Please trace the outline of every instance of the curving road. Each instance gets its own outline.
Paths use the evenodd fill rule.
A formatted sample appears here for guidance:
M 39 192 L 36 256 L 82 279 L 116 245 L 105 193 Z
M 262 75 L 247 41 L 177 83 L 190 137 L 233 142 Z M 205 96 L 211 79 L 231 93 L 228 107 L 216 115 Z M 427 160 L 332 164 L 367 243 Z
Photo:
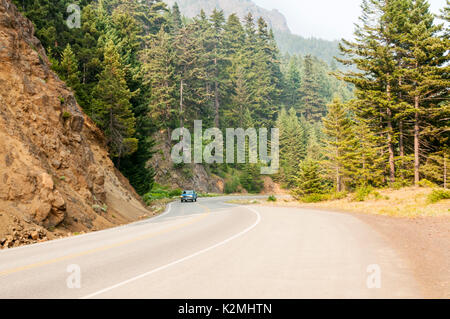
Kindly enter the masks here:
M 406 262 L 370 227 L 351 215 L 295 208 L 282 208 L 232 205 L 226 203 L 227 197 L 214 198 L 202 198 L 196 203 L 172 203 L 166 212 L 158 217 L 111 229 L 34 245 L 0 251 L 0 298 L 368 298 L 421 298 L 420 290 Z

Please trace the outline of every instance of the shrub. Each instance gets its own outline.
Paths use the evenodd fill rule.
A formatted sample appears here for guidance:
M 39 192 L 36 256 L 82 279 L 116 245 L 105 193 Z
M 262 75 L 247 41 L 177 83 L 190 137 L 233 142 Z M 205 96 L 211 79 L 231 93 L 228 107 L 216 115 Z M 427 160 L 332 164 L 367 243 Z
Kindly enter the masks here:
M 314 195 L 311 197 L 315 197 L 315 195 L 320 194 L 324 192 L 324 186 L 320 175 L 318 162 L 311 160 L 304 160 L 300 165 L 300 170 L 298 176 L 296 180 L 296 186 L 292 192 L 295 198 L 301 199 L 309 196 L 310 195 Z
M 430 181 L 426 179 L 423 179 L 419 181 L 418 186 L 420 187 L 429 188 L 433 188 L 437 186 L 437 185 Z
M 231 180 L 232 181 L 226 181 L 224 187 L 224 192 L 227 194 L 233 193 L 237 192 L 240 185 L 240 181 L 238 177 L 237 176 L 233 176 Z
M 312 193 L 301 197 L 300 200 L 303 202 L 308 203 L 312 203 L 324 201 L 329 199 L 329 195 L 325 194 Z
M 180 189 L 175 189 L 170 191 L 169 192 L 169 197 L 180 196 L 182 194 L 182 190 Z
M 143 196 L 144 203 L 145 202 L 148 206 L 153 201 L 167 198 L 171 198 L 175 196 L 180 196 L 182 192 L 182 190 L 177 188 L 178 189 L 170 189 L 157 183 L 155 183 L 151 191 Z
M 329 198 L 327 199 L 331 200 L 335 200 L 344 199 L 347 195 L 348 193 L 344 191 L 340 192 L 336 192 L 329 194 Z
M 194 175 L 192 169 L 189 167 L 185 167 L 182 169 L 182 173 L 186 178 L 190 179 L 193 178 Z
M 450 192 L 449 190 L 441 189 L 435 189 L 428 195 L 427 199 L 429 203 L 435 203 L 441 200 L 448 199 L 450 199 Z
M 70 112 L 64 111 L 62 116 L 64 120 L 70 119 L 72 115 Z
M 369 186 L 362 186 L 358 188 L 357 188 L 353 196 L 353 201 L 365 201 L 368 195 L 370 195 L 373 191 L 373 187 Z
M 411 186 L 411 181 L 405 179 L 401 179 L 399 178 L 393 183 L 391 183 L 390 187 L 396 190 L 401 189 L 401 188 Z
M 264 186 L 264 182 L 262 181 L 260 173 L 260 169 L 257 165 L 253 164 L 246 164 L 246 165 L 240 177 L 240 184 L 250 193 L 258 193 L 262 190 Z
M 277 200 L 277 199 L 274 195 L 270 195 L 267 200 L 267 201 L 272 202 L 276 202 Z

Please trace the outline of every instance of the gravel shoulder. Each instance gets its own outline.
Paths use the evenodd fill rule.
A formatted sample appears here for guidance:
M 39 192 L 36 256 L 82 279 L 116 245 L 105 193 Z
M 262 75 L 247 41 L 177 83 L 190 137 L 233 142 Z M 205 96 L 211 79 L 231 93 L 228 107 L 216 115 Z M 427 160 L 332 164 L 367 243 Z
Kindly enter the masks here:
M 427 216 L 411 218 L 405 217 L 396 217 L 350 211 L 334 208 L 313 207 L 309 205 L 303 206 L 298 202 L 298 207 L 313 209 L 330 211 L 343 214 L 349 214 L 359 219 L 368 225 L 376 231 L 401 255 L 409 262 L 414 274 L 422 289 L 423 295 L 427 298 L 441 298 L 446 299 L 450 298 L 450 216 L 446 215 L 442 216 Z
M 355 216 L 369 225 L 384 237 L 399 253 L 404 255 L 410 262 L 415 275 L 423 290 L 423 294 L 428 298 L 450 298 L 450 216 L 434 217 L 404 218 L 396 218 L 385 216 L 364 214 L 360 213 L 351 213 Z

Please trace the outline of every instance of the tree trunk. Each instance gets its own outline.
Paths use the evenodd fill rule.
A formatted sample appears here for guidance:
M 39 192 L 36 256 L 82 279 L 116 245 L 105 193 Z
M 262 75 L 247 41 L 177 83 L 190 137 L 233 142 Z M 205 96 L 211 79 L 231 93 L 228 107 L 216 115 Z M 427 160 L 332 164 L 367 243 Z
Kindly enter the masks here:
M 218 129 L 219 127 L 219 110 L 220 106 L 219 101 L 219 92 L 218 83 L 219 82 L 215 81 L 215 125 Z
M 403 122 L 401 119 L 399 122 L 399 146 L 400 160 L 400 164 L 401 178 L 404 179 L 404 144 L 403 137 L 404 139 L 403 132 Z
M 395 171 L 394 152 L 392 138 L 392 134 L 393 130 L 392 125 L 392 112 L 390 108 L 391 107 L 387 107 L 386 114 L 387 114 L 388 138 L 389 163 L 389 170 L 390 182 L 393 183 L 395 182 Z M 389 102 L 390 100 L 390 84 L 387 84 L 386 90 L 388 98 Z
M 447 166 L 446 159 L 446 155 L 444 152 L 443 166 L 444 164 L 444 189 L 447 189 Z
M 336 188 L 337 192 L 341 192 L 342 188 L 342 184 L 339 168 L 337 165 L 336 170 Z
M 391 115 L 391 111 L 388 107 L 387 111 L 388 115 L 388 141 L 389 161 L 389 171 L 390 181 L 391 183 L 395 182 L 395 169 L 394 154 L 392 138 L 392 126 Z
M 83 66 L 83 84 L 86 84 L 86 63 L 84 63 Z
M 403 130 L 403 122 L 401 119 L 399 122 L 399 148 L 400 156 L 403 157 L 404 157 L 404 144 L 403 137 L 404 139 Z
M 414 183 L 417 187 L 420 180 L 420 177 L 419 170 L 420 168 L 420 156 L 419 135 L 419 115 L 418 111 L 419 107 L 419 98 L 417 95 L 415 98 L 415 110 L 414 131 Z
M 342 182 L 340 172 L 339 155 L 339 150 L 337 146 L 336 148 L 336 188 L 337 192 L 341 192 L 342 188 Z M 336 143 L 338 143 L 338 139 L 336 137 Z
M 184 123 L 183 104 L 183 89 L 184 83 L 183 79 L 181 79 L 180 84 L 180 127 L 184 127 Z

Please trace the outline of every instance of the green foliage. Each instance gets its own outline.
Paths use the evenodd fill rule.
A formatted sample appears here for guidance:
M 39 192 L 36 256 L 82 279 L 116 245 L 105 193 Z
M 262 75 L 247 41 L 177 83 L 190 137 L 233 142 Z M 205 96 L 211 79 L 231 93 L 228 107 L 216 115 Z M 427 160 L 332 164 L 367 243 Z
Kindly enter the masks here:
M 436 187 L 437 185 L 430 181 L 426 179 L 422 179 L 418 184 L 419 187 L 432 188 Z
M 375 143 L 379 149 L 371 155 L 383 160 L 377 165 L 377 171 L 386 176 L 376 184 L 394 183 L 396 178 L 413 179 L 416 186 L 422 176 L 443 181 L 443 163 L 439 165 L 431 159 L 436 154 L 441 154 L 448 142 L 448 125 L 444 124 L 448 116 L 448 91 L 449 83 L 448 62 L 450 58 L 448 54 L 449 38 L 445 33 L 442 25 L 435 23 L 433 15 L 430 11 L 428 2 L 421 0 L 363 1 L 361 23 L 357 26 L 354 42 L 342 40 L 340 48 L 346 58 L 338 61 L 358 69 L 342 73 L 342 78 L 356 86 L 356 98 L 353 104 L 353 111 L 358 120 L 362 119 L 372 136 L 376 136 Z
M 233 175 L 232 177 L 231 175 L 231 180 L 226 180 L 225 182 L 224 189 L 224 193 L 229 194 L 238 192 L 240 186 L 241 186 L 239 177 L 235 175 Z
M 178 188 L 179 189 L 174 189 L 169 191 L 168 196 L 169 194 L 169 197 L 181 196 L 182 192 L 182 190 Z
M 311 55 L 306 55 L 304 62 L 304 73 L 301 86 L 299 89 L 300 97 L 300 107 L 299 112 L 304 115 L 307 120 L 311 120 L 316 121 L 320 120 L 326 113 L 325 102 L 322 98 L 319 93 L 320 85 L 317 78 L 316 73 L 313 69 L 313 64 Z
M 70 119 L 72 116 L 72 114 L 70 112 L 64 111 L 62 115 L 63 119 L 66 120 Z
M 307 159 L 300 164 L 300 170 L 297 178 L 295 187 L 292 191 L 293 196 L 297 198 L 303 198 L 309 195 L 315 194 L 322 194 L 325 189 L 319 170 L 319 164 L 311 159 Z
M 65 23 L 68 0 L 51 1 L 47 0 L 24 1 L 14 0 L 18 7 L 35 23 L 37 35 L 46 49 L 53 68 L 75 93 L 78 102 L 105 134 L 112 159 L 140 195 L 150 193 L 154 182 L 154 169 L 147 165 L 153 154 L 154 142 L 150 137 L 157 131 L 166 131 L 168 138 L 172 129 L 181 126 L 192 128 L 194 119 L 201 119 L 207 126 L 230 127 L 278 127 L 280 131 L 280 173 L 275 177 L 300 197 L 311 196 L 316 199 L 333 185 L 337 191 L 365 186 L 405 185 L 423 178 L 442 186 L 448 179 L 448 119 L 450 113 L 448 63 L 449 31 L 436 24 L 425 0 L 363 1 L 363 14 L 353 42 L 342 41 L 341 51 L 345 58 L 338 60 L 349 67 L 336 77 L 337 65 L 330 62 L 330 56 L 337 56 L 332 43 L 314 39 L 307 40 L 285 34 L 274 35 L 262 18 L 255 20 L 250 13 L 242 23 L 235 13 L 226 18 L 221 11 L 215 9 L 209 17 L 203 12 L 193 19 L 182 18 L 177 3 L 170 10 L 162 1 L 150 0 L 141 1 L 131 0 L 77 1 L 82 11 L 82 28 L 69 30 Z M 232 167 L 241 171 L 239 176 L 228 180 L 224 188 L 230 192 L 237 191 L 241 185 L 250 192 L 259 192 L 262 187 L 258 164 L 238 164 Z M 213 172 L 223 177 L 228 175 L 217 166 L 212 168 Z M 188 179 L 192 177 L 192 171 L 183 166 L 182 170 Z M 276 41 L 290 54 L 280 55 Z M 448 3 L 441 14 L 448 21 Z
M 366 200 L 368 196 L 374 192 L 374 190 L 372 186 L 362 186 L 356 189 L 352 199 L 354 201 L 360 201 L 358 202 L 364 201 Z
M 291 108 L 288 114 L 285 109 L 281 110 L 277 123 L 277 126 L 280 131 L 280 163 L 281 169 L 280 173 L 282 181 L 289 187 L 293 186 L 298 172 L 298 166 L 301 161 L 305 159 L 306 155 L 306 128 L 301 125 L 294 108 Z
M 397 190 L 402 188 L 405 187 L 411 186 L 411 181 L 409 180 L 398 178 L 395 182 L 390 184 L 390 187 Z
M 327 194 L 313 193 L 309 194 L 307 194 L 298 198 L 301 201 L 305 203 L 314 203 L 328 200 L 328 198 L 329 198 Z
M 150 192 L 147 193 L 143 196 L 143 200 L 147 203 L 145 204 L 150 205 L 153 201 L 167 198 L 171 198 L 180 196 L 182 192 L 182 190 L 177 188 L 178 189 L 171 189 L 168 187 L 160 185 L 156 183 L 155 183 L 152 188 Z
M 267 200 L 267 201 L 272 202 L 276 202 L 277 200 L 277 199 L 274 195 L 270 195 Z
M 428 195 L 427 200 L 430 203 L 435 203 L 442 200 L 446 199 L 450 199 L 450 192 L 449 190 L 441 189 L 435 189 Z
M 263 188 L 263 182 L 260 175 L 260 169 L 258 165 L 249 163 L 247 164 L 246 164 L 240 176 L 240 183 L 244 189 L 245 189 L 250 193 L 260 193 Z
M 326 152 L 327 156 L 326 161 L 326 166 L 330 175 L 334 179 L 337 192 L 340 192 L 345 189 L 345 185 L 351 181 L 352 175 L 351 173 L 355 166 L 357 144 L 358 142 L 354 131 L 353 124 L 348 115 L 348 111 L 339 98 L 335 98 L 332 103 L 328 104 L 328 115 L 323 119 L 324 131 L 326 138 Z

